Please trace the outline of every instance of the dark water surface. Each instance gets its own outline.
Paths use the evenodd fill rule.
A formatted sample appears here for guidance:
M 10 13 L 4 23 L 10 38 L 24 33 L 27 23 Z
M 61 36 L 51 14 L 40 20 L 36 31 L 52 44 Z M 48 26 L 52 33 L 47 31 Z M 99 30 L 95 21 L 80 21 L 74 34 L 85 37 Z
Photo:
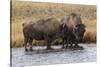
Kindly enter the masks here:
M 76 63 L 91 62 L 96 62 L 96 56 L 97 50 L 96 52 L 97 48 L 96 50 L 96 44 L 80 44 L 85 48 L 82 50 L 78 50 L 80 49 L 75 50 L 69 49 L 64 50 L 60 50 L 61 48 L 61 46 L 54 46 L 52 47 L 58 50 L 48 51 L 42 49 L 44 49 L 46 48 L 44 47 L 33 47 L 35 50 L 32 52 L 26 52 L 25 53 L 24 48 L 12 48 L 12 53 L 11 51 L 12 57 L 12 67 L 20 67 L 29 66 L 34 65 L 32 66 L 36 65 L 40 65 L 55 64 L 61 64 Z M 38 51 L 37 49 L 41 49 L 41 50 Z

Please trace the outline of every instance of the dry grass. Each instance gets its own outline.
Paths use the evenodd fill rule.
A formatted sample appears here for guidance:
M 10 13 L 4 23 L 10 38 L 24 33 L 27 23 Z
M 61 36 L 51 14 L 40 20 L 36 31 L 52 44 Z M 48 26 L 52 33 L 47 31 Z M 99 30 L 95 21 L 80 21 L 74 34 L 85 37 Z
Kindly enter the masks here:
M 96 43 L 96 31 L 87 30 L 84 35 L 83 42 L 86 43 Z
M 74 12 L 81 14 L 82 20 L 83 22 L 86 26 L 87 30 L 85 34 L 84 41 L 85 42 L 90 42 L 88 43 L 96 42 L 96 6 L 92 5 L 91 6 L 87 5 L 81 5 L 65 4 L 61 4 L 45 3 L 41 3 L 29 2 L 25 2 L 13 1 L 12 4 L 12 10 L 11 25 L 12 28 L 10 29 L 12 30 L 11 35 L 12 33 L 11 37 L 12 35 L 11 46 L 14 47 L 22 47 L 23 45 L 23 39 L 24 41 L 23 36 L 22 27 L 22 23 L 27 21 L 30 20 L 36 20 L 41 18 L 50 17 L 54 17 L 59 19 L 63 17 L 64 15 L 68 15 L 69 13 Z M 40 41 L 34 41 L 35 44 L 43 45 L 47 44 L 46 43 L 42 41 L 38 42 Z

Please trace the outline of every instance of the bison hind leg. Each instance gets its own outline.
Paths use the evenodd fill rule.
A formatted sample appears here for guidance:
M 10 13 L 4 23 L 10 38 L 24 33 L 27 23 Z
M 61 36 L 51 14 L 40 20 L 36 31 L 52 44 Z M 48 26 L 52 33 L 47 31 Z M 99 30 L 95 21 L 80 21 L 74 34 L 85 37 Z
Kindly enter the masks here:
M 31 48 L 28 50 L 32 51 L 32 43 L 33 39 L 28 37 L 24 39 L 25 50 L 27 53 L 28 49 L 27 47 L 29 46 Z
M 49 43 L 47 46 L 46 50 L 53 50 L 53 48 L 51 48 L 51 44 Z
M 33 48 L 32 44 L 33 38 L 30 38 L 29 41 L 30 49 L 28 50 L 33 51 L 32 46 Z
M 24 41 L 25 51 L 28 51 L 27 47 L 28 41 L 27 37 L 25 40 L 24 38 Z

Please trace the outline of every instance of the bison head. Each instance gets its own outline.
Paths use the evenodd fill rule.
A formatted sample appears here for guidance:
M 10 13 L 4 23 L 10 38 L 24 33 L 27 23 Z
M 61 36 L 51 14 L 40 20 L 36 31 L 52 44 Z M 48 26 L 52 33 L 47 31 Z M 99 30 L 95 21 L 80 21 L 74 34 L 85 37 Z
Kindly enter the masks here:
M 64 37 L 67 33 L 68 32 L 68 28 L 66 24 L 64 23 L 60 24 L 60 25 L 59 29 L 60 27 L 59 31 L 62 37 L 63 36 Z
M 83 24 L 80 24 L 76 25 L 76 26 L 74 30 L 75 35 L 79 42 L 83 42 L 82 41 L 85 31 L 85 25 Z

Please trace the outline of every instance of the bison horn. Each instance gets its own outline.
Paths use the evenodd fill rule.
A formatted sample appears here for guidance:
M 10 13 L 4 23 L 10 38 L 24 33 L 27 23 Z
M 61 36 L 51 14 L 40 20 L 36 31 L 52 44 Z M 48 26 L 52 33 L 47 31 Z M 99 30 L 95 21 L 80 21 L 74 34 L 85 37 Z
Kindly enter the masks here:
M 63 29 L 65 27 L 65 23 L 63 23 L 61 25 Z

